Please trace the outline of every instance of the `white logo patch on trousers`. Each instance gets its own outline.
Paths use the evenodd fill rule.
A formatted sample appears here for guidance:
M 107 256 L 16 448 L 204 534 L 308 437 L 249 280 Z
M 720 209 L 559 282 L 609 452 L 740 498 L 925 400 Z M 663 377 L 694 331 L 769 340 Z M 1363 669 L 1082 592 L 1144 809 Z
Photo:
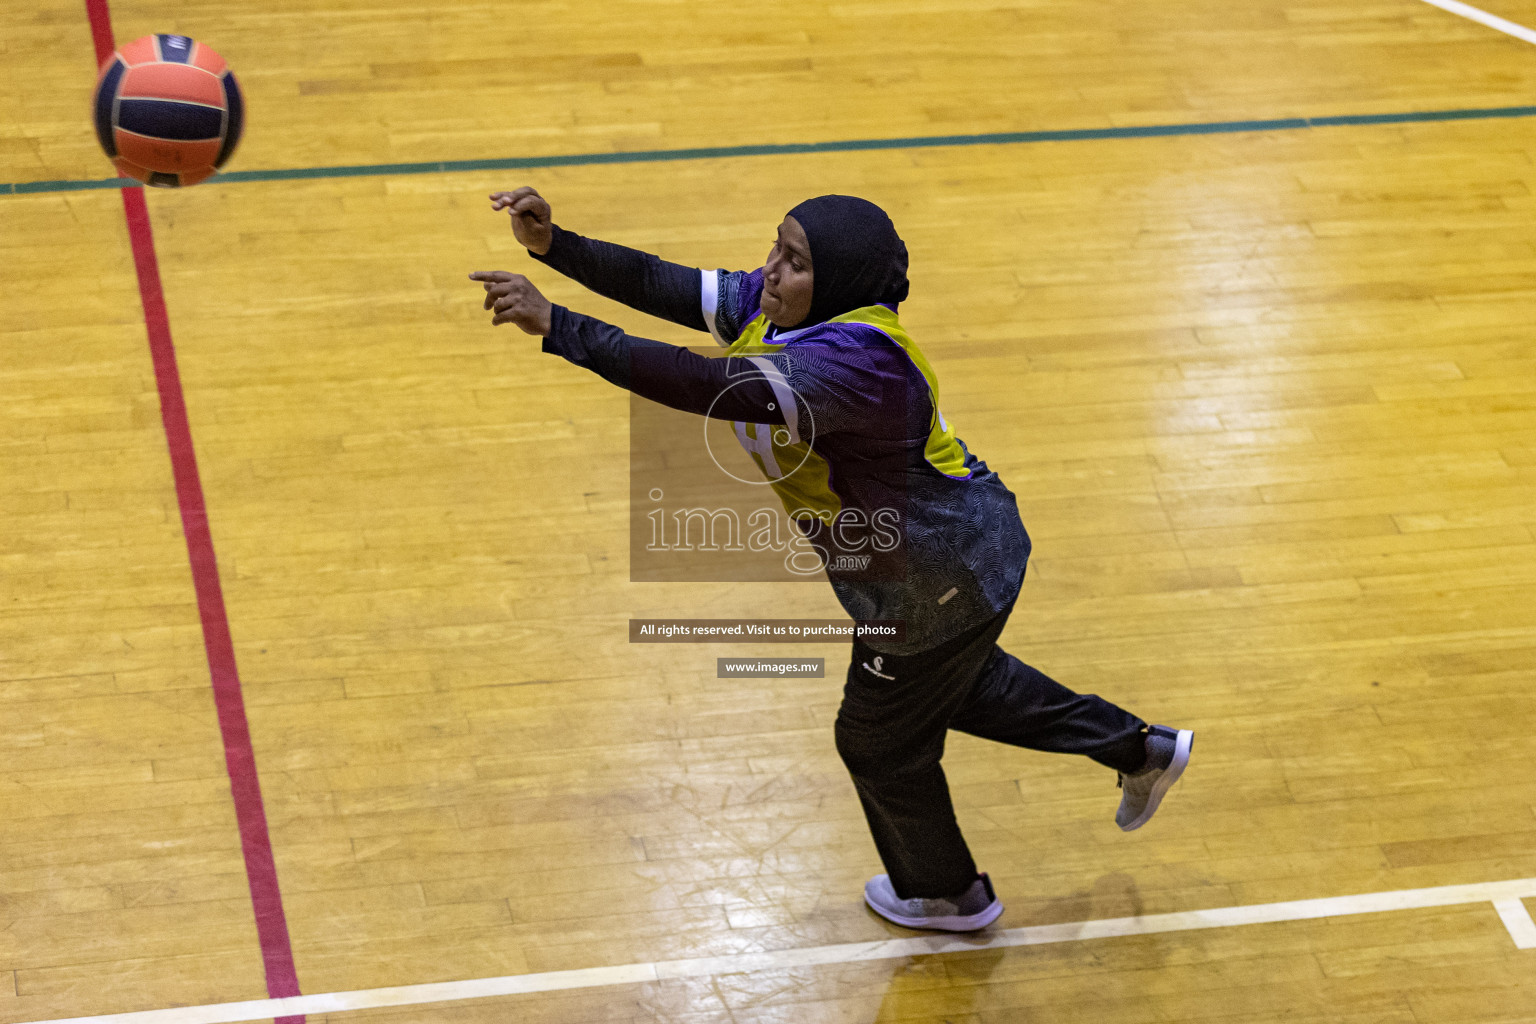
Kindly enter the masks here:
M 883 658 L 877 655 L 873 660 L 873 666 L 868 662 L 862 663 L 862 667 L 874 675 L 884 679 L 894 681 L 895 677 L 880 671 L 883 665 Z

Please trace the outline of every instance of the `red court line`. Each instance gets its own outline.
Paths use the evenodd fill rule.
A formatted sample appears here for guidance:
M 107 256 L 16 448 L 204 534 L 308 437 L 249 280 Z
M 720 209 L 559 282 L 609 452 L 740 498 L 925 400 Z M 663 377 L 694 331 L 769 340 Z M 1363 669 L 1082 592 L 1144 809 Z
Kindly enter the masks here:
M 233 647 L 158 266 L 143 188 L 121 189 L 184 533 L 197 600 L 217 712 L 269 994 L 273 998 L 301 995 L 269 834 Z M 115 49 L 107 0 L 86 0 L 99 67 Z M 280 1024 L 303 1024 L 304 1016 L 278 1018 Z
M 115 49 L 114 39 L 106 0 L 86 0 L 86 6 L 90 24 L 98 68 L 111 56 Z

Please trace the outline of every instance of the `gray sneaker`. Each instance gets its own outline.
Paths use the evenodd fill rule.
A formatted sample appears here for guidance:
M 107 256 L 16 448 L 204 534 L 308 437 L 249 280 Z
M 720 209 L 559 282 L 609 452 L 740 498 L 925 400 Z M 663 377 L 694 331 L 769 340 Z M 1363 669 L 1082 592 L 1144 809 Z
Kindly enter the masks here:
M 1193 739 L 1192 730 L 1178 730 L 1154 724 L 1147 729 L 1146 740 L 1147 759 L 1145 767 L 1132 775 L 1120 774 L 1118 783 L 1122 790 L 1122 798 L 1115 821 L 1123 831 L 1132 831 L 1142 826 L 1153 816 L 1165 794 L 1180 777 L 1189 762 Z
M 908 928 L 963 932 L 975 931 L 988 926 L 1000 916 L 1004 908 L 995 895 L 988 876 L 984 873 L 962 894 L 956 897 L 932 899 L 916 898 L 903 900 L 897 896 L 887 874 L 882 874 L 874 877 L 865 885 L 864 896 L 869 907 L 886 920 Z

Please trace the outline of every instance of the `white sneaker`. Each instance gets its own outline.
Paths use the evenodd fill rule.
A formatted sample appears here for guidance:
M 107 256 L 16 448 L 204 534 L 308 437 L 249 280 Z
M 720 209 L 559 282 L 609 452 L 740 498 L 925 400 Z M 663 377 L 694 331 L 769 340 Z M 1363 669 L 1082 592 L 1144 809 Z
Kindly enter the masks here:
M 866 885 L 864 892 L 866 902 L 872 910 L 887 920 L 904 927 L 959 932 L 975 931 L 988 926 L 1000 916 L 1004 908 L 995 895 L 988 876 L 984 873 L 962 894 L 956 897 L 931 899 L 917 898 L 902 900 L 896 894 L 887 874 L 874 876 Z
M 1188 764 L 1192 748 L 1193 734 L 1191 730 L 1178 730 L 1154 724 L 1148 728 L 1146 738 L 1147 761 L 1144 768 L 1132 775 L 1120 774 L 1118 783 L 1122 790 L 1122 799 L 1116 815 L 1116 822 L 1123 831 L 1132 831 L 1142 826 L 1153 816 L 1165 794 L 1180 777 Z

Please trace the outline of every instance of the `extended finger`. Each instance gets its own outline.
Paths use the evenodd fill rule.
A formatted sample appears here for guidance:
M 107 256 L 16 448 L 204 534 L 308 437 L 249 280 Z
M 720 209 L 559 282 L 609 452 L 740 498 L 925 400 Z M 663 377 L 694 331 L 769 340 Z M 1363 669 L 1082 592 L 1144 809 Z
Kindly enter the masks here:
M 510 283 L 501 283 L 493 286 L 487 286 L 487 293 L 484 308 L 490 310 L 509 296 L 514 293 L 515 285 Z
M 506 294 L 510 285 L 506 283 L 488 283 L 484 286 L 486 292 L 483 304 L 483 308 L 487 310 L 491 309 L 494 302 L 501 296 Z
M 482 282 L 508 282 L 512 280 L 515 275 L 508 272 L 500 271 L 478 271 L 470 273 L 469 279 Z

